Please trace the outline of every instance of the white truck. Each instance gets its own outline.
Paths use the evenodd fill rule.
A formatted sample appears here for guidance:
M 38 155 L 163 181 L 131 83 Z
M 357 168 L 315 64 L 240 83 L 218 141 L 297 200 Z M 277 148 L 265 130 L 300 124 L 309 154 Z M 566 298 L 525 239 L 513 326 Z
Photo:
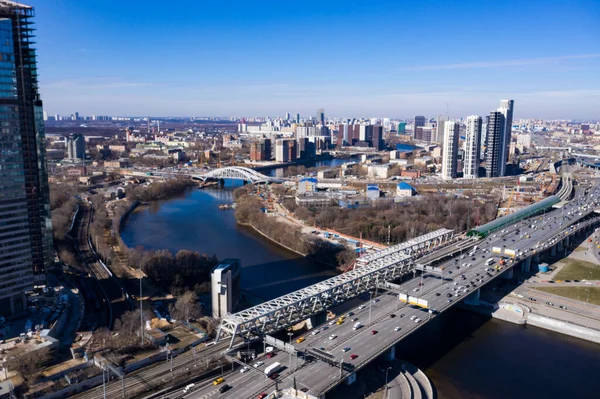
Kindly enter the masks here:
M 268 377 L 277 372 L 280 370 L 282 366 L 281 365 L 279 362 L 276 362 L 271 365 L 265 368 L 264 372 L 267 377 Z

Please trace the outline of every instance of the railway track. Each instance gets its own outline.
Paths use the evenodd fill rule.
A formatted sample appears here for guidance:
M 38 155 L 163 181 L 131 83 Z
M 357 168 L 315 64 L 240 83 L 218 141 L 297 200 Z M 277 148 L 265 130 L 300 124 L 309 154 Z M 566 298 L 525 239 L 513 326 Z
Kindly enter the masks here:
M 228 342 L 224 341 L 198 351 L 195 358 L 191 351 L 187 351 L 172 359 L 172 367 L 173 373 L 171 373 L 171 361 L 166 359 L 155 364 L 134 372 L 125 377 L 125 394 L 127 398 L 134 397 L 149 390 L 168 384 L 179 376 L 187 373 L 201 367 L 206 361 L 219 356 L 228 348 Z M 123 392 L 121 380 L 114 380 L 106 385 L 106 398 L 118 399 L 123 397 Z M 103 385 L 95 387 L 72 398 L 79 399 L 95 399 L 103 397 Z

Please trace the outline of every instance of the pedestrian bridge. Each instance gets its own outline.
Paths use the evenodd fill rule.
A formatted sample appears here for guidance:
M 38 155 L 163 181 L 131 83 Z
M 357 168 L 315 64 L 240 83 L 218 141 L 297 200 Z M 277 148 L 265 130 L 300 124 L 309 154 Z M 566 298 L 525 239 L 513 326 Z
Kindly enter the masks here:
M 210 180 L 233 179 L 237 179 L 252 183 L 267 183 L 273 180 L 271 177 L 262 174 L 252 169 L 245 167 L 232 166 L 230 167 L 218 168 L 201 175 L 190 175 L 194 179 L 205 181 Z

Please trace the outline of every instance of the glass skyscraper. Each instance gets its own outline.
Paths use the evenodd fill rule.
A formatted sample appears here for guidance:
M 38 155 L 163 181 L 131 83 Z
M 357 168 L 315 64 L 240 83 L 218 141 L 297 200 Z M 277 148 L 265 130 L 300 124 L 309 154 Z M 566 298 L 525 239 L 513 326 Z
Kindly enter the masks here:
M 35 15 L 32 7 L 6 0 L 0 0 L 0 315 L 19 313 L 26 309 L 25 291 L 32 289 L 36 281 L 45 282 L 45 268 L 53 261 L 53 247 L 45 150 L 42 102 L 39 95 L 35 51 L 32 46 L 33 31 L 31 18 Z

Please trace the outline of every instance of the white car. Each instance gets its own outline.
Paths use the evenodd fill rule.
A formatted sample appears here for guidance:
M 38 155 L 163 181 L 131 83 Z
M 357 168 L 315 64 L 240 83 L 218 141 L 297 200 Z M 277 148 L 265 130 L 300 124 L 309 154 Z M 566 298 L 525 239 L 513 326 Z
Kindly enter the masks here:
M 320 333 L 320 330 L 314 330 L 312 333 L 312 335 L 316 335 Z
M 401 330 L 401 328 L 399 327 L 395 327 L 394 330 L 395 331 L 397 332 Z
M 265 352 L 268 353 L 273 352 L 274 348 L 271 346 L 269 346 L 265 348 Z
M 414 315 L 410 317 L 410 320 L 415 320 L 416 316 Z
M 265 363 L 261 361 L 259 361 L 257 362 L 252 366 L 255 368 L 257 368 L 263 365 Z
M 249 370 L 249 367 L 246 366 L 244 367 L 240 370 L 240 373 L 244 373 Z
M 331 321 L 327 324 L 332 325 L 337 321 L 333 320 Z
M 415 323 L 417 323 L 421 322 L 421 319 L 417 318 L 413 321 L 415 321 Z
M 358 309 L 364 309 L 365 307 L 365 305 L 360 305 Z
M 337 336 L 336 334 L 332 334 L 329 338 L 329 340 L 332 340 L 338 337 Z

